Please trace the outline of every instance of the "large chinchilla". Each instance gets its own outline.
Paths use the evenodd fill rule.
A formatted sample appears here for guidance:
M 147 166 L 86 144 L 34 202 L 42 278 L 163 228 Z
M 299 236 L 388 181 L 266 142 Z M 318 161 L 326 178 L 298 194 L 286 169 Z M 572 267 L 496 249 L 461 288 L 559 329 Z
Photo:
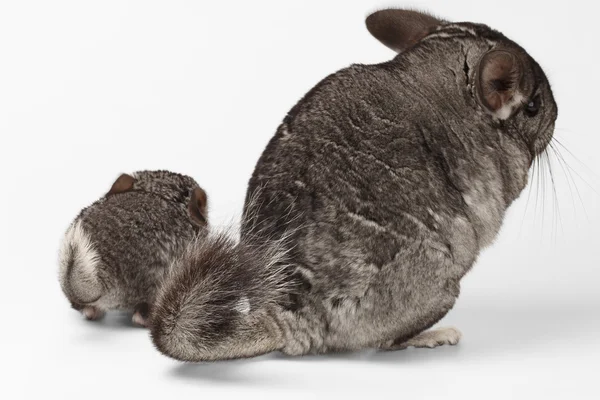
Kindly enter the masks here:
M 480 251 L 493 242 L 507 209 L 526 186 L 529 167 L 551 140 L 558 110 L 547 79 L 539 65 L 522 47 L 485 25 L 470 23 L 451 23 L 414 11 L 392 9 L 375 12 L 367 18 L 367 28 L 376 38 L 399 53 L 392 61 L 374 65 L 353 65 L 322 80 L 288 114 L 260 158 L 250 181 L 239 243 L 218 234 L 189 248 L 173 278 L 161 289 L 151 319 L 153 341 L 160 351 L 176 359 L 194 361 L 249 357 L 273 351 L 294 355 L 374 348 L 393 350 L 409 346 L 424 347 L 458 343 L 460 332 L 453 327 L 427 331 L 452 308 L 459 293 L 459 282 L 474 263 Z

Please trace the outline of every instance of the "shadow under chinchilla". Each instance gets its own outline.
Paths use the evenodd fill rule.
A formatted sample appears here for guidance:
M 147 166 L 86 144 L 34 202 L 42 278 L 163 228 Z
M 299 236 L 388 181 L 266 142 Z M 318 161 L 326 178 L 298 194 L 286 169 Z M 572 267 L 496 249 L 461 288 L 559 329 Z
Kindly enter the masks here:
M 445 353 L 444 359 L 453 358 L 454 349 L 446 349 L 446 351 L 417 351 L 422 349 L 410 349 L 406 351 L 384 353 L 396 358 L 381 357 L 377 354 L 384 354 L 373 350 L 350 353 L 338 353 L 297 357 L 286 356 L 280 353 L 274 353 L 256 358 L 205 363 L 181 363 L 169 370 L 169 375 L 173 378 L 204 387 L 206 384 L 231 386 L 281 389 L 308 390 L 317 390 L 323 371 L 322 367 L 316 370 L 309 366 L 316 362 L 329 362 L 332 372 L 327 378 L 331 387 L 342 386 L 346 387 L 362 383 L 358 382 L 348 382 L 345 375 L 339 373 L 339 366 L 364 368 L 365 362 L 372 362 L 373 366 L 387 362 L 396 364 L 400 367 L 410 368 L 411 362 L 419 359 L 426 358 L 433 362 L 442 358 L 440 353 Z M 402 362 L 402 357 L 408 356 L 407 362 Z M 403 355 L 393 353 L 403 353 Z
M 91 321 L 87 320 L 80 315 L 74 316 L 74 318 L 78 319 L 80 324 L 84 324 L 91 329 L 99 329 L 111 331 L 120 331 L 132 329 L 146 329 L 132 323 L 132 313 L 128 312 L 118 312 L 110 311 L 102 318 L 95 321 Z
M 179 363 L 169 371 L 169 375 L 175 378 L 181 379 L 193 382 L 202 383 L 207 381 L 215 383 L 233 384 L 237 384 L 245 386 L 277 386 L 285 383 L 280 377 L 269 374 L 256 373 L 256 369 L 251 367 L 274 358 L 274 353 L 262 356 L 249 359 L 230 360 L 213 362 L 189 363 Z
M 419 349 L 411 348 L 400 351 L 374 353 L 368 360 L 372 362 L 383 362 L 409 364 L 414 363 L 446 361 L 491 360 L 497 357 L 513 358 L 517 361 L 522 360 L 525 355 L 562 346 L 571 346 L 576 343 L 585 342 L 585 338 L 597 335 L 600 330 L 600 320 L 591 317 L 600 311 L 600 305 L 556 304 L 529 304 L 524 307 L 517 303 L 508 303 L 496 306 L 482 302 L 472 302 L 463 306 L 459 304 L 437 325 L 442 326 L 454 326 L 464 334 L 458 346 L 443 346 L 433 349 Z
M 443 326 L 454 326 L 462 331 L 463 337 L 457 346 L 443 346 L 432 349 L 422 348 L 410 348 L 398 351 L 384 351 L 370 350 L 295 357 L 274 353 L 250 359 L 204 363 L 189 363 L 176 365 L 169 373 L 174 377 L 199 382 L 207 381 L 262 386 L 267 385 L 288 387 L 302 385 L 296 378 L 288 377 L 289 372 L 282 365 L 320 363 L 327 362 L 332 364 L 359 365 L 366 363 L 377 365 L 392 364 L 405 367 L 427 364 L 490 360 L 499 357 L 521 360 L 525 354 L 559 346 L 568 346 L 572 343 L 580 342 L 587 336 L 591 337 L 600 332 L 600 322 L 593 318 L 593 308 L 597 311 L 598 305 L 584 308 L 573 305 L 565 305 L 561 307 L 548 305 L 530 305 L 526 308 L 508 304 L 499 307 L 483 304 L 469 304 L 456 307 L 456 312 L 449 313 L 438 325 Z M 271 373 L 265 374 L 263 368 L 252 367 L 263 363 Z

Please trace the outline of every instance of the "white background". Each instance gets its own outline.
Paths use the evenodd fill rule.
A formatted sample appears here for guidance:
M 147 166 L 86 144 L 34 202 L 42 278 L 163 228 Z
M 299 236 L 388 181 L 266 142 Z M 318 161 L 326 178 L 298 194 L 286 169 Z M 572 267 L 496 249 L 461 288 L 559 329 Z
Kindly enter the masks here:
M 180 398 L 303 398 L 307 395 L 419 399 L 600 398 L 597 379 L 600 354 L 600 202 L 598 104 L 600 88 L 597 11 L 592 2 L 506 1 L 425 1 L 421 2 L 337 1 L 36 1 L 2 1 L 0 5 L 0 154 L 2 230 L 1 336 L 2 398 Z M 174 362 L 154 350 L 145 330 L 130 327 L 127 315 L 113 315 L 101 323 L 89 323 L 69 307 L 57 283 L 57 250 L 61 235 L 78 211 L 104 193 L 121 172 L 162 168 L 193 175 L 209 193 L 211 220 L 216 226 L 236 219 L 241 212 L 247 181 L 258 157 L 282 118 L 300 97 L 325 76 L 352 63 L 378 63 L 395 55 L 368 35 L 363 18 L 372 10 L 391 5 L 421 7 L 453 21 L 467 20 L 489 24 L 519 42 L 541 63 L 551 80 L 560 110 L 556 136 L 574 155 L 561 151 L 574 173 L 569 181 L 555 157 L 551 157 L 558 203 L 554 199 L 547 171 L 526 191 L 509 212 L 496 245 L 485 251 L 471 273 L 464 279 L 461 298 L 441 325 L 456 325 L 465 335 L 459 346 L 385 353 L 370 352 L 291 359 L 275 354 L 252 360 L 193 365 Z

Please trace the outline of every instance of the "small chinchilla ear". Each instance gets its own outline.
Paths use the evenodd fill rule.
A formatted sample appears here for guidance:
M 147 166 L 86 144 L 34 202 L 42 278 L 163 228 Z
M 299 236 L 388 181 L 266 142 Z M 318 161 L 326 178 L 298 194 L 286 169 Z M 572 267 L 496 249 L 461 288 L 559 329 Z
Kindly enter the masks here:
M 523 66 L 518 56 L 507 50 L 492 50 L 485 54 L 480 61 L 477 71 L 476 83 L 478 98 L 484 107 L 500 119 L 507 119 L 512 113 L 513 108 L 518 105 L 522 97 L 520 89 L 524 73 Z
M 367 28 L 372 35 L 389 48 L 399 53 L 408 49 L 414 45 L 429 33 L 433 27 L 446 23 L 445 22 L 427 14 L 411 10 L 393 9 L 387 9 L 375 12 L 369 15 L 366 19 L 366 24 Z
M 197 186 L 192 192 L 190 202 L 188 206 L 189 215 L 193 223 L 198 226 L 203 226 L 207 224 L 207 196 L 204 190 Z
M 111 188 L 107 194 L 108 195 L 126 192 L 132 189 L 134 184 L 135 180 L 131 175 L 125 174 L 121 174 L 114 183 Z

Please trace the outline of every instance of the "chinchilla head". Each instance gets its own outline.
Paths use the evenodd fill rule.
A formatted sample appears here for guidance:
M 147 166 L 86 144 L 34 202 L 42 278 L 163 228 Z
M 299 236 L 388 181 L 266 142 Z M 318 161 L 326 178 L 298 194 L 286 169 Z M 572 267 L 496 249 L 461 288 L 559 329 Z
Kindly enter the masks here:
M 114 183 L 108 193 L 91 205 L 82 210 L 68 229 L 63 240 L 59 260 L 59 279 L 63 292 L 76 310 L 92 307 L 102 310 L 117 308 L 128 309 L 137 303 L 150 301 L 173 257 L 177 255 L 193 237 L 207 233 L 207 195 L 191 177 L 166 171 L 142 171 L 131 174 L 122 174 Z
M 194 179 L 188 176 L 164 170 L 156 171 L 142 171 L 136 172 L 131 175 L 123 174 L 116 180 L 107 195 L 108 196 L 120 193 L 131 192 L 142 192 L 151 193 L 173 202 L 183 208 L 188 210 L 193 221 L 200 225 L 206 224 L 206 205 L 207 201 L 205 192 L 199 186 Z
M 394 9 L 385 9 L 369 15 L 366 20 L 367 28 L 373 36 L 387 46 L 400 54 L 393 60 L 415 70 L 416 82 L 406 82 L 421 92 L 434 107 L 444 103 L 446 108 L 497 129 L 521 142 L 530 162 L 545 149 L 552 137 L 558 110 L 547 78 L 539 65 L 523 48 L 500 33 L 483 24 L 467 23 L 451 23 L 417 11 Z M 453 79 L 455 84 L 448 85 L 448 79 Z

